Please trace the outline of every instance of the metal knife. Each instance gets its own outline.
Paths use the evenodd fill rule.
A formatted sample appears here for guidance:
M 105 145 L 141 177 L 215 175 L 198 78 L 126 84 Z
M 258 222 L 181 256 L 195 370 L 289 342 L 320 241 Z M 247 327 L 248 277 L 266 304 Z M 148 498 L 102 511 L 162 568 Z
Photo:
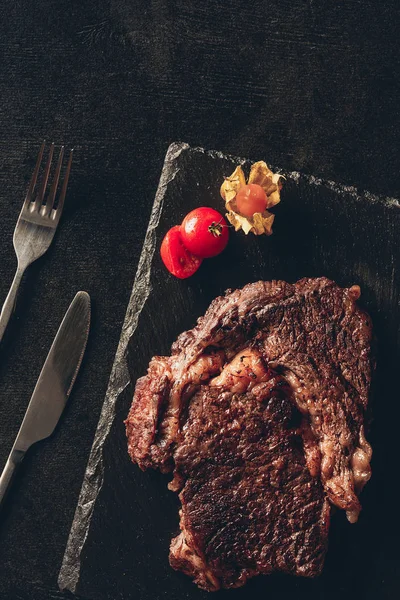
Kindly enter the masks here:
M 41 372 L 27 409 L 21 426 L 3 471 L 0 477 L 0 507 L 5 496 L 17 467 L 21 462 L 27 450 L 35 443 L 46 438 L 52 434 L 64 409 L 79 370 L 81 364 L 87 341 L 90 323 L 90 297 L 86 292 L 80 291 L 76 295 L 64 317 L 51 347 Z

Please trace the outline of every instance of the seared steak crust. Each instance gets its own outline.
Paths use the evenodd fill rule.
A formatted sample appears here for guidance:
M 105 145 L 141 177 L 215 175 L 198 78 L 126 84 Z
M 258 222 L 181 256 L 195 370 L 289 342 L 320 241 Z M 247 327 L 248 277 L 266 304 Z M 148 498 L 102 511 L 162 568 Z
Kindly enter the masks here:
M 146 376 L 138 380 L 132 406 L 126 422 L 129 452 L 133 460 L 143 469 L 152 467 L 175 472 L 170 488 L 179 491 L 182 504 L 180 535 L 172 541 L 170 559 L 172 566 L 191 575 L 199 586 L 210 590 L 241 585 L 251 576 L 276 570 L 311 577 L 321 570 L 326 549 L 330 502 L 346 511 L 350 521 L 356 520 L 361 507 L 358 494 L 370 476 L 371 449 L 364 436 L 364 417 L 367 406 L 371 374 L 371 319 L 355 305 L 360 293 L 358 286 L 344 290 L 326 278 L 300 280 L 296 285 L 277 281 L 250 284 L 214 300 L 195 328 L 180 335 L 174 344 L 171 357 L 154 357 Z
M 181 506 L 181 533 L 171 544 L 170 565 L 191 575 L 199 586 L 208 589 L 243 586 L 247 578 L 260 573 L 270 573 L 276 570 L 299 575 L 314 576 L 321 571 L 326 550 L 330 508 L 319 479 L 311 476 L 306 466 L 300 437 L 296 434 L 293 405 L 285 396 L 279 382 L 275 380 L 272 388 L 265 387 L 261 392 L 238 395 L 206 387 L 197 393 L 190 404 L 189 415 L 182 431 L 182 437 L 174 456 L 176 477 L 185 484 L 180 494 Z M 196 568 L 198 556 L 202 562 L 201 568 Z

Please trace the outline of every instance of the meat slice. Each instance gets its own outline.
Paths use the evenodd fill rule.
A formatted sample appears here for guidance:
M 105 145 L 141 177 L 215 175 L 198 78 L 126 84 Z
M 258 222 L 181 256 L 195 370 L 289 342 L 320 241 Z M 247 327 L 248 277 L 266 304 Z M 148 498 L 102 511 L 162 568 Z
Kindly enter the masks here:
M 170 561 L 173 566 L 190 574 L 201 587 L 211 590 L 242 585 L 248 577 L 277 570 L 311 577 L 320 571 L 326 547 L 329 513 L 328 501 L 345 510 L 350 521 L 356 521 L 361 507 L 358 494 L 370 476 L 371 449 L 365 438 L 365 412 L 367 408 L 372 366 L 370 318 L 355 303 L 361 293 L 357 285 L 344 290 L 326 278 L 300 280 L 295 285 L 279 281 L 254 283 L 215 299 L 195 328 L 180 335 L 172 348 L 172 356 L 153 358 L 147 375 L 139 380 L 126 424 L 129 454 L 142 469 L 152 467 L 175 472 L 170 488 L 179 492 L 182 504 L 181 533 L 172 543 Z
M 192 399 L 177 450 L 174 454 L 175 468 L 175 482 L 184 486 L 179 496 L 182 504 L 180 519 L 181 533 L 171 542 L 170 565 L 193 577 L 200 588 L 211 590 L 241 586 L 248 578 L 257 574 L 278 571 L 305 576 L 315 576 L 321 571 L 327 546 L 330 508 L 319 479 L 312 477 L 306 465 L 301 440 L 296 430 L 295 410 L 292 403 L 285 396 L 285 383 L 270 373 L 271 381 L 255 385 L 252 391 L 240 394 L 214 386 L 201 388 Z

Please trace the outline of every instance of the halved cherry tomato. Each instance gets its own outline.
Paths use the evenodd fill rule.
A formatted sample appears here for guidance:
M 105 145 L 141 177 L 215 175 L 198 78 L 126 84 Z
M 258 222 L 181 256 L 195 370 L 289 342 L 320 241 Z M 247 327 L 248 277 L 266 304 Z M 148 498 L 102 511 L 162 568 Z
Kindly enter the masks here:
M 224 250 L 228 242 L 229 236 L 228 226 L 223 216 L 217 211 L 208 207 L 200 207 L 191 211 L 184 219 L 181 226 L 181 233 L 183 242 L 190 252 L 199 257 L 204 258 L 214 257 Z
M 197 271 L 202 262 L 202 259 L 192 254 L 184 245 L 182 239 L 180 226 L 174 226 L 168 231 L 163 240 L 160 249 L 161 257 L 168 271 L 178 278 L 183 279 L 191 276 Z
M 256 213 L 261 213 L 266 210 L 267 198 L 265 191 L 259 184 L 247 184 L 240 188 L 236 196 L 236 203 L 238 212 L 244 216 L 249 217 L 253 216 Z

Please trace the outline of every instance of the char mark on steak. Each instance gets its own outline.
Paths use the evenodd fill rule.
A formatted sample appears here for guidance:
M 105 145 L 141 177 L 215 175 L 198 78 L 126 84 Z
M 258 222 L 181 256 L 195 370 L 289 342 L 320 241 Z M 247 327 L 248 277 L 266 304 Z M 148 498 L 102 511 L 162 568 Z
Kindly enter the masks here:
M 179 536 L 172 541 L 170 556 L 171 565 L 189 574 L 201 588 L 210 590 L 239 586 L 256 574 L 278 571 L 307 576 L 317 575 L 322 567 L 327 543 L 330 503 L 345 510 L 350 521 L 356 521 L 360 510 L 359 492 L 370 477 L 371 448 L 365 438 L 364 423 L 371 376 L 371 325 L 369 316 L 355 304 L 361 292 L 357 285 L 345 290 L 326 278 L 300 280 L 295 285 L 279 281 L 254 283 L 215 299 L 195 328 L 180 335 L 174 344 L 171 357 L 156 357 L 151 361 L 147 375 L 138 381 L 126 425 L 130 457 L 143 469 L 152 467 L 175 472 L 169 488 L 179 492 L 182 504 Z

